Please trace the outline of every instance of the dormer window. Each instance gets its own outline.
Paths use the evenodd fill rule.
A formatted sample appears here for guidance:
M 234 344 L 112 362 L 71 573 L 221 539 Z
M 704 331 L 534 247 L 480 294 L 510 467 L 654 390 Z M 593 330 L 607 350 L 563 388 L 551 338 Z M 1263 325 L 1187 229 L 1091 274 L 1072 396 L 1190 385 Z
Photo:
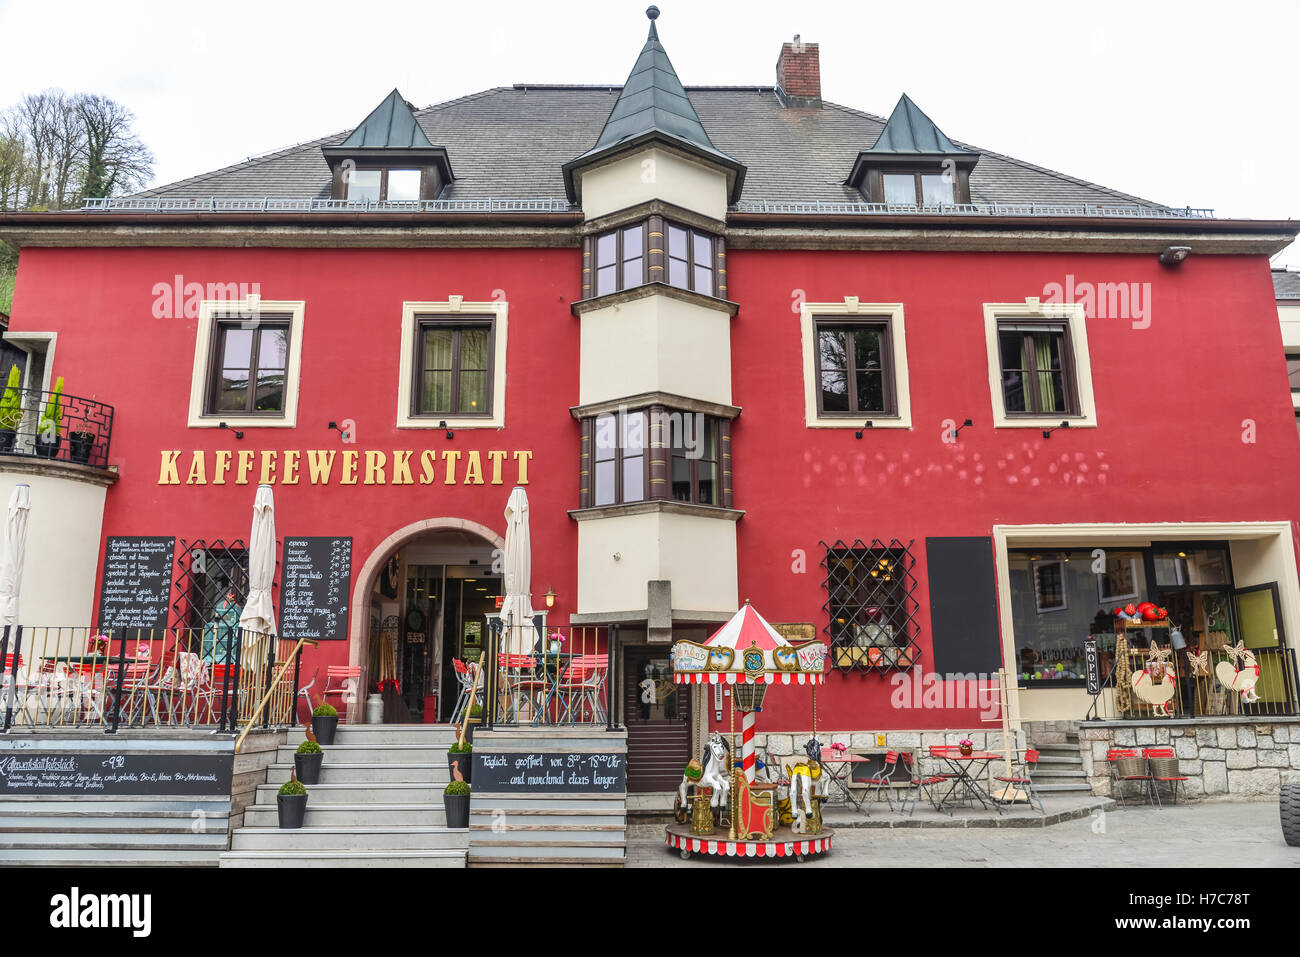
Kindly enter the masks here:
M 895 207 L 936 207 L 967 204 L 971 202 L 969 175 L 979 158 L 979 154 L 956 145 L 934 125 L 932 121 L 904 95 L 900 100 L 873 146 L 859 153 L 846 183 L 862 192 L 865 202 Z
M 344 198 L 351 202 L 381 202 L 417 201 L 421 199 L 422 173 L 419 169 L 357 169 L 346 170 L 344 176 Z
M 411 106 L 395 89 L 341 145 L 321 148 L 332 172 L 331 198 L 352 204 L 403 203 L 437 199 L 442 190 L 453 178 L 446 150 L 431 143 L 419 125 Z
M 954 195 L 955 178 L 950 174 L 939 172 L 927 172 L 918 170 L 905 172 L 884 172 L 882 176 L 883 202 L 889 205 L 909 205 L 930 206 L 944 204 L 950 205 L 955 202 Z

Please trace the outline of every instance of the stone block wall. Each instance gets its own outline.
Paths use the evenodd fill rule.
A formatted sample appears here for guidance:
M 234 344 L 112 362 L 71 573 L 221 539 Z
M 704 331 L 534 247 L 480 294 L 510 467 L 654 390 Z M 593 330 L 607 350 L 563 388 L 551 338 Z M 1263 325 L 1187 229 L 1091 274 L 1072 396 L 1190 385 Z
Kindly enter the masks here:
M 1112 787 L 1107 759 L 1109 749 L 1173 746 L 1181 774 L 1187 775 L 1186 792 L 1189 798 L 1239 797 L 1246 798 L 1279 793 L 1281 783 L 1300 782 L 1300 719 L 1226 718 L 1211 722 L 1153 721 L 1149 724 L 1087 723 L 1080 725 L 1079 736 L 1083 767 L 1095 795 L 1110 796 Z

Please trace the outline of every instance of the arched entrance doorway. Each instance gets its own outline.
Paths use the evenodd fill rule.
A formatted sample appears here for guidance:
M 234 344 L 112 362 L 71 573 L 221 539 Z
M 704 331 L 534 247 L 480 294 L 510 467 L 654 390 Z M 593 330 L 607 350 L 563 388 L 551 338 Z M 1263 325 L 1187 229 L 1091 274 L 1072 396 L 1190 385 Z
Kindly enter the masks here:
M 473 521 L 453 518 L 432 518 L 411 524 L 391 534 L 370 553 L 357 575 L 351 606 L 349 664 L 362 670 L 359 692 L 349 706 L 348 721 L 364 721 L 365 698 L 378 680 L 385 680 L 385 721 L 430 723 L 447 719 L 455 702 L 456 685 L 451 660 L 474 654 L 481 644 L 487 614 L 495 610 L 495 596 L 501 593 L 500 555 L 505 541 L 496 531 Z

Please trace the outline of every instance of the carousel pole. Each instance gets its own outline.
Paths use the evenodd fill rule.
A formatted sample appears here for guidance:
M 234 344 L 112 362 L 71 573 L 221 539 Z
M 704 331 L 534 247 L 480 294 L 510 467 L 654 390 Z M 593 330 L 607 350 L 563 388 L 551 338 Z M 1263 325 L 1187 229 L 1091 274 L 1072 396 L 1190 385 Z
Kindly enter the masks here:
M 756 713 L 752 711 L 742 711 L 742 765 L 745 777 L 750 784 L 756 783 L 756 760 L 754 750 L 754 740 L 756 721 Z
M 732 783 L 730 789 L 728 797 L 731 807 L 729 811 L 729 839 L 734 841 L 737 837 L 736 824 L 736 808 L 737 804 L 736 791 L 737 778 L 734 767 L 734 755 L 736 751 L 735 728 L 735 698 L 734 687 L 728 697 L 729 703 L 731 749 L 728 760 L 729 766 L 727 772 Z

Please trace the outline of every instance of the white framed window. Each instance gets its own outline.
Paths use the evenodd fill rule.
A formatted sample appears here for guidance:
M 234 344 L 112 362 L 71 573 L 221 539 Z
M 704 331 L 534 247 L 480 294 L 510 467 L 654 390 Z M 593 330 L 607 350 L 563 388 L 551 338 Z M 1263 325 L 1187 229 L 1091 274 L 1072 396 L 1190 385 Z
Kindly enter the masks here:
M 987 303 L 983 304 L 988 368 L 994 427 L 1007 428 L 1052 429 L 1066 421 L 1071 428 L 1097 427 L 1097 422 L 1084 306 L 1080 303 L 1043 303 L 1036 297 L 1017 303 Z
M 397 418 L 397 428 L 455 429 L 498 428 L 504 427 L 508 312 L 506 301 L 469 302 L 457 295 L 443 301 L 404 302 L 402 310 Z
M 861 429 L 865 421 L 871 421 L 873 428 L 912 428 L 904 311 L 902 303 L 866 303 L 853 296 L 838 303 L 802 303 L 800 313 L 806 424 L 809 428 Z
M 290 428 L 296 426 L 305 308 L 305 301 L 272 301 L 250 296 L 242 300 L 206 300 L 200 303 L 188 421 L 190 428 L 217 428 L 222 422 L 231 427 L 246 428 L 269 427 Z

